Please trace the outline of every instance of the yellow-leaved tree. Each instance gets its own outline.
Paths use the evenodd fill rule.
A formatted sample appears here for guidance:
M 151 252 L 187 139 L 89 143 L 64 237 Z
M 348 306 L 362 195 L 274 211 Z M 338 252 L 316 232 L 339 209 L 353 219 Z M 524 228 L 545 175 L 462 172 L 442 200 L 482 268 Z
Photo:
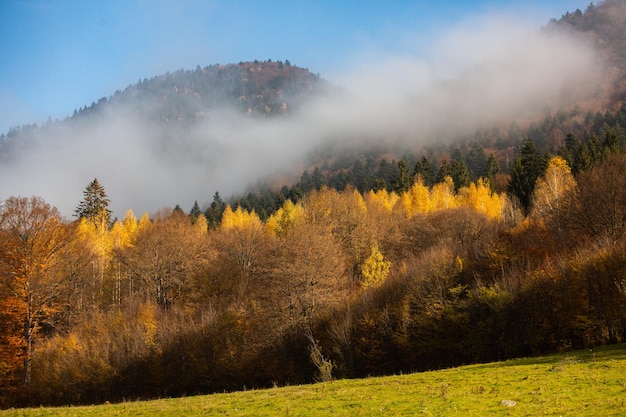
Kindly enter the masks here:
M 457 202 L 455 198 L 454 183 L 453 179 L 449 176 L 446 176 L 443 182 L 438 183 L 434 185 L 431 191 L 431 202 L 433 211 L 446 209 L 457 208 Z
M 208 222 L 205 216 L 201 212 L 197 217 L 194 224 L 194 227 L 199 236 L 205 235 L 208 231 Z
M 268 243 L 268 232 L 257 214 L 253 211 L 248 212 L 240 206 L 233 210 L 228 204 L 223 213 L 221 223 L 215 238 L 218 262 L 219 276 L 215 277 L 215 288 L 222 288 L 218 292 L 230 292 L 236 298 L 241 298 L 246 293 L 248 285 L 256 274 L 261 262 L 264 258 L 263 253 Z
M 380 287 L 386 279 L 390 271 L 391 266 L 391 262 L 385 259 L 383 255 L 380 251 L 377 244 L 373 244 L 371 247 L 371 252 L 362 265 L 362 273 L 363 279 L 360 285 L 364 288 L 371 288 Z
M 389 192 L 385 189 L 375 191 L 371 190 L 365 194 L 364 199 L 368 208 L 374 207 L 383 209 L 385 212 L 390 213 L 393 211 L 396 205 L 399 200 L 399 196 L 393 192 Z
M 407 218 L 411 218 L 419 213 L 428 213 L 433 211 L 433 202 L 431 198 L 431 193 L 428 187 L 423 182 L 421 176 L 418 176 L 416 180 L 408 192 L 402 195 L 402 205 Z
M 91 257 L 91 273 L 90 282 L 88 286 L 83 283 L 93 305 L 100 300 L 104 293 L 105 281 L 105 272 L 112 257 L 113 241 L 108 222 L 103 215 L 95 221 L 84 217 L 78 220 L 77 230 L 77 235 L 82 247 Z
M 467 187 L 462 188 L 459 192 L 457 198 L 459 206 L 463 206 L 468 207 L 476 211 L 484 214 L 489 218 L 497 220 L 501 220 L 503 211 L 503 197 L 493 192 L 490 187 L 489 181 L 485 179 L 479 179 L 474 183 L 472 183 Z
M 577 184 L 565 159 L 559 156 L 554 156 L 549 162 L 544 176 L 537 180 L 533 196 L 531 208 L 531 217 L 538 221 L 543 221 L 548 228 L 558 236 L 562 234 L 564 230 L 564 222 L 568 214 L 569 205 L 567 204 L 570 193 L 575 193 L 577 189 Z
M 282 236 L 304 219 L 304 209 L 300 203 L 295 204 L 289 199 L 287 199 L 281 208 L 280 208 L 267 220 L 266 225 L 268 231 L 277 236 Z

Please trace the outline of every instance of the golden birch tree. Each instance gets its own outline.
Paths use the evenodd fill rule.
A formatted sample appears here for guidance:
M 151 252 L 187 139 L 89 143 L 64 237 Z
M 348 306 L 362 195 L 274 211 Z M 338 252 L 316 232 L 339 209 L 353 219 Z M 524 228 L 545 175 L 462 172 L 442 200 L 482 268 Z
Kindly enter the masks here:
M 566 211 L 569 206 L 566 203 L 570 193 L 575 193 L 577 189 L 577 184 L 566 161 L 558 155 L 550 159 L 544 176 L 538 179 L 536 183 L 531 206 L 531 217 L 544 222 L 556 235 L 561 236 L 563 232 Z

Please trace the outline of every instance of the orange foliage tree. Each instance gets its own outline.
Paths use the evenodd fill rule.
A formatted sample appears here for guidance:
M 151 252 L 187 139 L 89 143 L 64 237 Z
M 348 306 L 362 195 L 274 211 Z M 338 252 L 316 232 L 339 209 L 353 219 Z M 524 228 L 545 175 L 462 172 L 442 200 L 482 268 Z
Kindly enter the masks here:
M 3 334 L 9 345 L 2 355 L 5 363 L 9 362 L 8 369 L 15 369 L 15 361 L 23 357 L 23 382 L 27 384 L 31 382 L 31 363 L 36 336 L 43 321 L 53 326 L 52 316 L 59 306 L 53 302 L 63 294 L 67 278 L 62 269 L 63 251 L 68 243 L 69 227 L 61 218 L 57 209 L 51 206 L 39 197 L 24 198 L 20 197 L 10 197 L 0 207 L 0 282 L 3 288 L 1 299 L 4 317 L 14 323 L 20 323 L 20 333 Z M 6 329 L 10 332 L 17 330 L 17 325 L 11 325 Z

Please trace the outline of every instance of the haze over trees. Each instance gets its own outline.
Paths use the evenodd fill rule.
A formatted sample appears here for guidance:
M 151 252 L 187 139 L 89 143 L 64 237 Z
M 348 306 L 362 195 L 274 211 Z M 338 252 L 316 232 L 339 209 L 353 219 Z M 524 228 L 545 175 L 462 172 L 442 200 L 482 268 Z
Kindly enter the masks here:
M 352 146 L 324 143 L 291 180 L 260 181 L 245 194 L 225 199 L 217 192 L 167 204 L 154 213 L 113 215 L 107 182 L 94 179 L 74 199 L 76 219 L 69 221 L 41 197 L 3 197 L 0 201 L 0 406 L 91 403 L 136 398 L 172 396 L 414 371 L 623 342 L 626 334 L 626 185 L 621 174 L 626 167 L 626 107 L 619 98 L 623 79 L 609 79 L 611 95 L 547 111 L 523 124 L 512 121 L 460 134 L 457 141 L 410 148 L 392 141 L 367 142 Z M 213 76 L 241 109 L 272 124 L 275 118 L 299 117 L 280 101 L 288 94 L 304 94 L 321 80 L 287 62 L 267 62 L 198 68 L 144 81 L 71 117 L 71 124 L 97 117 L 98 112 L 140 95 L 167 96 L 173 107 L 138 109 L 160 119 L 158 126 L 181 125 L 159 138 L 161 150 L 176 150 L 191 145 L 177 156 L 204 155 L 178 130 L 188 119 L 203 120 L 200 108 L 174 96 L 193 96 Z M 623 2 L 610 1 L 567 15 L 552 25 L 569 25 L 599 40 L 613 37 L 614 13 Z M 1 139 L 2 158 L 9 159 L 30 147 L 24 126 Z M 210 95 L 195 98 L 216 105 Z

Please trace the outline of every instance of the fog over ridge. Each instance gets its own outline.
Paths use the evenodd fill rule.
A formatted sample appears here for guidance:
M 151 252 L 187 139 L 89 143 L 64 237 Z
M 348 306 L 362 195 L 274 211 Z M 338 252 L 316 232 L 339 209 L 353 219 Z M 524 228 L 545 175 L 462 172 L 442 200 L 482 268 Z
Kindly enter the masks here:
M 382 51 L 362 52 L 363 60 L 355 55 L 353 67 L 326 77 L 342 91 L 313 99 L 297 112 L 287 117 L 253 118 L 229 109 L 211 111 L 205 119 L 173 133 L 176 140 L 168 144 L 154 139 L 163 136 L 159 125 L 151 124 L 124 108 L 108 107 L 101 116 L 88 123 L 67 124 L 42 140 L 15 165 L 0 166 L 0 199 L 15 195 L 40 195 L 70 218 L 88 183 L 96 176 L 106 189 L 115 215 L 121 218 L 129 207 L 138 215 L 145 211 L 152 213 L 163 207 L 179 204 L 187 211 L 196 199 L 202 205 L 208 203 L 216 189 L 225 197 L 240 193 L 260 178 L 299 166 L 312 149 L 328 140 L 387 137 L 404 140 L 414 148 L 424 141 L 474 130 L 499 121 L 527 117 L 557 106 L 570 104 L 592 93 L 603 73 L 602 63 L 591 47 L 576 35 L 550 30 L 537 31 L 514 18 L 493 14 L 461 23 L 432 40 L 428 48 L 413 56 L 390 55 Z

